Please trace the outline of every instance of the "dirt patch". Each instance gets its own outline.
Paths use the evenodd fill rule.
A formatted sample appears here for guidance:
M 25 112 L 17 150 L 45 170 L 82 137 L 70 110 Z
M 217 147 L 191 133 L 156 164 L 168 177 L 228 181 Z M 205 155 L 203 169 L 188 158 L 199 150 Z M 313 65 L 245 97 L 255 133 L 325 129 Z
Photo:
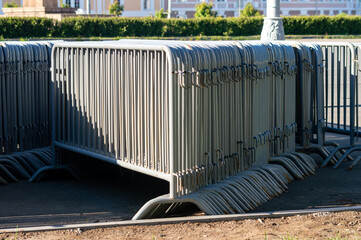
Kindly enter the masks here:
M 189 223 L 162 225 L 146 226 L 132 226 L 86 230 L 81 229 L 57 231 L 27 233 L 7 234 L 0 234 L 0 239 L 46 239 L 50 240 L 59 239 L 69 240 L 78 239 L 145 239 L 149 240 L 156 239 L 255 239 L 354 239 L 360 239 L 361 235 L 361 212 L 342 212 L 334 213 L 324 212 L 306 215 L 300 215 L 289 217 L 262 219 L 247 220 L 206 223 Z

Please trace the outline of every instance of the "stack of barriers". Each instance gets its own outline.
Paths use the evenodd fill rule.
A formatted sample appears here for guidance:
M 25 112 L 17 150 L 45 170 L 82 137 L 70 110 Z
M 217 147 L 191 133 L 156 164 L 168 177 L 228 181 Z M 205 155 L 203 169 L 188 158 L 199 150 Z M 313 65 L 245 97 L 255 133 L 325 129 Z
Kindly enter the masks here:
M 0 184 L 6 184 L 9 182 L 16 182 L 20 179 L 27 179 L 39 169 L 52 164 L 52 153 L 50 147 L 51 143 L 50 132 L 50 123 L 49 118 L 50 114 L 49 101 L 50 67 L 51 50 L 54 42 L 4 42 L 0 44 Z
M 207 214 L 243 213 L 256 207 L 287 189 L 287 183 L 294 179 L 301 179 L 315 173 L 316 163 L 308 154 L 317 153 L 324 158 L 323 167 L 331 163 L 337 168 L 352 152 L 361 150 L 360 145 L 355 145 L 355 136 L 358 137 L 358 85 L 358 62 L 361 57 L 360 46 L 349 43 L 299 43 L 295 42 L 227 41 L 216 42 L 122 40 L 115 42 L 59 42 L 53 47 L 54 42 L 2 42 L 0 53 L 0 184 L 23 179 L 35 179 L 45 170 L 62 169 L 62 150 L 73 151 L 168 181 L 170 186 L 170 194 L 150 201 L 135 215 L 134 219 L 160 217 L 167 215 L 185 203 L 193 203 Z M 350 134 L 350 144 L 345 146 L 325 141 L 325 130 Z M 361 160 L 359 156 L 350 168 Z M 55 152 L 48 147 L 52 142 Z M 330 145 L 335 148 L 330 152 Z
M 170 185 L 170 194 L 149 201 L 133 219 L 163 216 L 185 202 L 194 203 L 207 214 L 241 213 L 256 207 L 287 189 L 286 183 L 295 178 L 300 179 L 315 173 L 316 164 L 310 156 L 296 151 L 296 82 L 297 64 L 294 49 L 289 43 L 243 42 L 192 42 L 131 40 L 114 42 L 72 42 L 55 44 L 53 52 L 53 143 L 57 149 L 64 149 L 83 154 L 168 181 Z

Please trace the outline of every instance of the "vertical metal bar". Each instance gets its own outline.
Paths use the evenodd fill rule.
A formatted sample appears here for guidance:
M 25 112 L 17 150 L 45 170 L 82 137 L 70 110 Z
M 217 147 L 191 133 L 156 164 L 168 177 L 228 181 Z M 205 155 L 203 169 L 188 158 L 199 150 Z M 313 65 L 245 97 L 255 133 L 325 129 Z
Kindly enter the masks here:
M 337 80 L 336 78 L 337 84 L 337 89 L 336 87 L 337 95 L 336 93 L 337 99 L 337 128 L 340 128 L 340 120 L 341 98 L 341 76 L 342 78 L 341 71 L 341 63 L 342 57 L 341 55 L 342 51 L 340 47 L 337 47 L 337 71 Z
M 351 68 L 350 73 L 351 73 L 350 80 L 350 145 L 353 146 L 354 144 L 355 123 L 355 90 L 356 92 L 355 85 L 355 76 L 357 68 L 355 54 L 355 50 L 352 44 L 349 44 L 351 61 L 350 68 Z
M 347 121 L 346 116 L 348 111 L 347 102 L 347 87 L 349 78 L 347 77 L 349 76 L 348 73 L 347 65 L 349 58 L 349 52 L 347 48 L 345 47 L 344 49 L 342 62 L 343 76 L 343 101 L 342 99 L 343 105 L 343 118 L 344 130 L 346 130 L 347 126 Z

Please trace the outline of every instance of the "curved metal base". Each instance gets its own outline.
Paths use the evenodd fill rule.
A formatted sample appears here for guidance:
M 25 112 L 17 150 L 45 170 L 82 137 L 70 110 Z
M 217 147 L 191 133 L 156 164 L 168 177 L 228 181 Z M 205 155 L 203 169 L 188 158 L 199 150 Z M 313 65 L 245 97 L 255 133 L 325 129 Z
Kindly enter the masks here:
M 324 146 L 332 146 L 336 148 L 340 146 L 340 144 L 333 142 L 326 141 L 328 142 L 324 142 Z M 346 154 L 346 150 L 344 149 L 340 149 L 340 156 L 335 156 L 339 159 L 345 152 Z M 348 160 L 352 161 L 355 160 L 351 157 L 353 156 L 348 155 Z
M 187 202 L 195 204 L 200 210 L 206 213 L 210 214 L 207 208 L 206 208 L 196 200 L 191 198 L 183 198 L 171 199 L 168 194 L 156 198 L 149 201 L 144 205 L 142 207 L 131 220 L 147 219 L 157 216 L 161 214 L 159 209 L 162 205 L 163 209 L 166 206 L 169 210 L 173 205 L 185 203 Z M 164 211 L 163 214 L 167 214 L 167 211 Z
M 227 178 L 219 183 L 213 184 L 192 193 L 173 199 L 166 195 L 151 200 L 142 207 L 133 218 L 133 220 L 153 218 L 163 217 L 172 212 L 184 203 L 191 203 L 195 205 L 207 215 L 216 215 L 244 213 L 257 207 L 274 197 L 280 195 L 283 191 L 287 190 L 287 184 L 292 177 L 282 166 L 271 164 L 258 167 L 254 167 L 248 170 Z
M 45 172 L 50 171 L 64 171 L 64 170 L 70 173 L 76 180 L 80 180 L 81 178 L 73 169 L 68 166 L 64 165 L 59 165 L 57 166 L 48 166 L 41 168 L 34 173 L 32 177 L 27 181 L 30 182 L 36 182 L 40 180 L 43 176 Z
M 336 147 L 324 161 L 321 166 L 321 167 L 325 167 L 331 161 L 338 152 L 341 152 L 341 150 L 345 151 L 341 157 L 337 160 L 339 161 L 336 160 L 335 164 L 336 168 L 344 159 L 345 158 L 354 150 L 350 151 L 346 151 L 344 150 L 349 149 L 359 148 L 361 145 L 349 146 L 351 145 L 347 145 L 345 146 L 340 146 Z
M 361 159 L 361 155 L 359 155 L 349 167 L 348 170 L 352 170 L 354 168 L 352 167 L 356 167 L 355 166 Z
M 229 177 L 220 182 L 205 187 L 195 192 L 173 199 L 166 195 L 151 200 L 142 207 L 133 218 L 133 220 L 155 218 L 163 217 L 171 213 L 180 206 L 185 203 L 191 203 L 195 205 L 206 214 L 209 215 L 235 214 L 244 213 L 257 207 L 283 192 L 287 190 L 287 184 L 294 179 L 303 179 L 307 176 L 314 174 L 317 166 L 314 160 L 310 156 L 300 153 L 285 153 L 279 156 L 271 158 L 268 162 L 276 164 L 268 164 L 257 167 L 252 167 L 235 175 Z
M 324 159 L 326 159 L 330 154 L 330 153 L 324 146 L 313 144 L 310 145 L 305 147 L 298 147 L 296 148 L 297 152 L 310 153 L 314 153 L 318 154 Z M 335 161 L 336 161 L 336 159 L 332 159 Z
M 352 152 L 357 151 L 361 151 L 361 145 L 356 145 L 358 146 L 354 146 L 347 150 L 337 162 L 334 166 L 333 168 L 337 168 Z

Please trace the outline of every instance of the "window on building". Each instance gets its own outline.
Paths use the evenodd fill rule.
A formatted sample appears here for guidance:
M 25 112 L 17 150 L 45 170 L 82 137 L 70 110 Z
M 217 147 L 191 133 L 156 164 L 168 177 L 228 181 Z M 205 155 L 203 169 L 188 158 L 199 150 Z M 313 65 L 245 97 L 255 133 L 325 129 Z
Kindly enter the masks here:
M 66 5 L 71 6 L 71 0 L 66 0 L 65 3 Z
M 79 8 L 80 6 L 80 1 L 78 0 L 74 0 L 74 4 L 75 8 Z
M 217 2 L 225 2 L 225 0 L 217 0 Z
M 150 10 L 150 0 L 143 0 L 143 9 L 146 10 Z

